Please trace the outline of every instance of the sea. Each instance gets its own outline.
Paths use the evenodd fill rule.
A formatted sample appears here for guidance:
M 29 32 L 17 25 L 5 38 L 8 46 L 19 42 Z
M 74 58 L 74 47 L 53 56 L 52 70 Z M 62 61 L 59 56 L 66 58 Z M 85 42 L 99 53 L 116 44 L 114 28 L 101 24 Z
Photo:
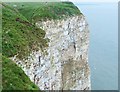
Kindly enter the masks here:
M 89 52 L 89 63 L 91 71 L 91 89 L 94 90 L 117 90 L 118 88 L 118 4 L 113 2 L 109 3 L 105 2 L 84 3 L 77 2 L 75 4 L 85 16 L 87 21 L 89 25 L 90 35 Z

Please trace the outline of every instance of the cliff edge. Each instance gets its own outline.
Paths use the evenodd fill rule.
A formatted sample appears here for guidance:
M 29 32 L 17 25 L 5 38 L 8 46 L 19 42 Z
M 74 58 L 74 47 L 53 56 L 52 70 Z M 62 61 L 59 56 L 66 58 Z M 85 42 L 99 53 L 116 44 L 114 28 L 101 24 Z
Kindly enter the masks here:
M 7 6 L 10 9 L 3 11 L 4 16 L 3 17 L 3 55 L 9 58 L 19 66 L 25 73 L 30 79 L 33 82 L 42 90 L 90 90 L 91 88 L 90 77 L 90 71 L 88 63 L 88 58 L 89 36 L 89 32 L 88 25 L 86 21 L 84 16 L 74 4 L 70 2 L 63 2 L 51 3 L 45 2 L 47 3 L 9 3 L 9 7 Z M 7 19 L 9 18 L 6 16 L 11 16 L 11 19 Z M 4 5 L 5 9 L 6 5 Z M 11 27 L 12 25 L 12 28 L 8 28 Z M 12 24 L 9 23 L 14 23 Z

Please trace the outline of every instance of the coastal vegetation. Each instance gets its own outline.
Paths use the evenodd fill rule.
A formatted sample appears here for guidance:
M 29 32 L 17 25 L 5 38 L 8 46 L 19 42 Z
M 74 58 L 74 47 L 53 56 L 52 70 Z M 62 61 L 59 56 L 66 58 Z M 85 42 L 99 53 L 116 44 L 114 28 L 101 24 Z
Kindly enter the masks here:
M 53 19 L 57 19 L 59 20 L 68 17 L 76 15 L 80 15 L 81 13 L 79 10 L 73 3 L 69 2 L 39 2 L 33 3 L 23 2 L 25 3 L 20 2 L 18 3 L 2 3 L 2 32 L 0 32 L 1 35 L 2 33 L 2 49 L 0 53 L 2 53 L 1 57 L 2 57 L 2 81 L 3 90 L 39 90 L 39 88 L 33 83 L 30 80 L 21 68 L 17 66 L 14 62 L 15 61 L 10 60 L 10 57 L 14 57 L 16 54 L 17 58 L 18 58 L 22 60 L 27 58 L 33 50 L 34 51 L 41 50 L 42 52 L 45 47 L 48 47 L 48 43 L 50 39 L 46 38 L 45 37 L 45 30 L 41 29 L 36 27 L 35 23 L 38 21 L 44 21 Z

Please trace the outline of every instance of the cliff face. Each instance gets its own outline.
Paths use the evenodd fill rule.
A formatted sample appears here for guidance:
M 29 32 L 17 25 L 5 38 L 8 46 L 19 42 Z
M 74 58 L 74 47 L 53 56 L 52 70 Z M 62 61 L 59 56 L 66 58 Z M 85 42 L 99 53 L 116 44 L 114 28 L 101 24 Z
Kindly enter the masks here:
M 46 33 L 45 37 L 50 39 L 49 46 L 42 51 L 40 50 L 35 52 L 34 50 L 27 59 L 22 61 L 17 58 L 15 56 L 11 59 L 14 61 L 20 66 L 35 84 L 42 90 L 85 90 L 89 90 L 91 85 L 90 82 L 90 71 L 88 63 L 88 54 L 89 38 L 89 34 L 88 25 L 83 15 L 79 15 L 78 17 L 77 15 L 75 16 L 69 17 L 65 19 L 59 20 L 54 20 L 40 21 L 36 22 L 36 26 L 45 30 L 47 32 Z

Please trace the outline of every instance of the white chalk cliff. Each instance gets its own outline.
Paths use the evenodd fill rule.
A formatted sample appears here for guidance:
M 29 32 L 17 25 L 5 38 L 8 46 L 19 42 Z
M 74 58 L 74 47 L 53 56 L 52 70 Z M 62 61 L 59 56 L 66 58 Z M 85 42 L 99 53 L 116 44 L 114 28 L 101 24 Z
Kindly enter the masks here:
M 46 50 L 42 51 L 41 50 L 34 52 L 34 51 L 29 55 L 27 60 L 22 60 L 24 61 L 19 60 L 15 55 L 12 59 L 25 71 L 26 75 L 28 75 L 32 82 L 33 81 L 40 89 L 41 90 L 87 90 L 91 89 L 90 76 L 90 71 L 88 63 L 88 57 L 89 37 L 89 32 L 88 25 L 86 21 L 84 16 L 82 14 L 80 15 L 75 15 L 71 17 L 68 17 L 64 19 L 58 20 L 54 20 L 40 21 L 36 22 L 36 26 L 45 30 L 46 34 L 46 36 L 45 37 L 50 39 L 50 40 L 48 44 L 50 45 L 44 49 Z

